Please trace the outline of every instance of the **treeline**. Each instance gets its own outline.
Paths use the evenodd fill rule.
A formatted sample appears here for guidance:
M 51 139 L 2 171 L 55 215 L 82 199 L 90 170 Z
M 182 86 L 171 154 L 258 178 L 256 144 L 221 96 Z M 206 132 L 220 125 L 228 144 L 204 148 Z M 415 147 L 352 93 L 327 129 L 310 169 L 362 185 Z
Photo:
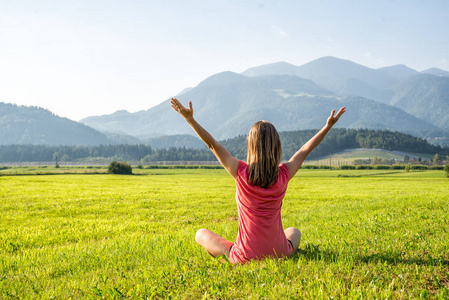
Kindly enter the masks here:
M 129 161 L 143 161 L 147 162 L 156 161 L 212 161 L 216 160 L 213 154 L 207 148 L 202 150 L 171 147 L 167 149 L 159 149 L 155 150 L 151 146 L 142 144 L 134 145 L 121 144 L 121 145 L 80 146 L 59 146 L 37 145 L 0 145 L 0 163 L 5 162 L 45 162 L 52 161 L 67 162 L 88 160 L 94 158 L 107 158 L 118 161 L 122 160 Z
M 207 149 L 196 149 L 180 147 L 172 147 L 165 149 L 154 149 L 149 145 L 140 144 L 136 145 L 120 144 L 122 145 L 77 146 L 16 145 L 0 145 L 0 162 L 28 162 L 61 161 L 82 161 L 91 158 L 109 158 L 113 160 L 142 161 L 146 162 L 157 161 L 216 161 L 211 151 Z M 428 154 L 438 154 L 445 157 L 449 154 L 449 148 L 429 144 L 426 140 L 407 134 L 385 130 L 347 129 L 336 128 L 331 130 L 321 144 L 310 154 L 309 158 L 318 158 L 348 149 L 361 148 L 370 148 Z M 306 130 L 302 131 L 282 132 L 280 134 L 285 159 L 289 159 L 300 147 L 316 134 L 318 130 Z M 247 148 L 246 136 L 238 136 L 238 137 L 220 142 L 236 157 L 245 160 Z
M 318 147 L 314 149 L 308 158 L 317 158 L 340 152 L 349 149 L 361 148 L 370 149 L 378 149 L 402 151 L 407 152 L 429 154 L 449 155 L 449 148 L 429 144 L 426 140 L 408 134 L 386 130 L 351 129 L 335 128 L 328 133 L 326 137 Z M 289 159 L 303 145 L 319 131 L 317 130 L 303 130 L 301 131 L 280 132 L 284 160 Z M 246 136 L 240 136 L 235 138 L 222 141 L 222 144 L 234 155 L 240 159 L 245 159 L 247 149 L 246 140 Z
M 153 152 L 151 146 L 141 145 L 143 144 L 133 145 L 121 144 L 123 145 L 110 145 L 88 146 L 59 146 L 37 145 L 4 145 L 0 146 L 0 162 L 39 162 L 56 160 L 63 161 L 76 161 L 81 159 L 102 157 L 111 158 L 119 160 L 139 160 L 147 155 L 151 155 Z

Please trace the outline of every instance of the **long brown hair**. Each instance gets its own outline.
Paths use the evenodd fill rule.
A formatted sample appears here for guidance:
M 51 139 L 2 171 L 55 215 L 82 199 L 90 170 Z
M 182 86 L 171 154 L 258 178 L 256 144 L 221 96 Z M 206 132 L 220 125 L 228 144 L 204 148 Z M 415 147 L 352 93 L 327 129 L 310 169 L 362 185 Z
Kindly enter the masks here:
M 282 156 L 282 148 L 278 132 L 272 124 L 263 120 L 254 124 L 251 129 L 248 138 L 248 143 L 247 162 L 249 166 L 248 171 L 248 180 L 252 185 L 259 186 L 263 188 L 267 188 L 273 185 L 277 181 L 279 174 L 279 166 Z

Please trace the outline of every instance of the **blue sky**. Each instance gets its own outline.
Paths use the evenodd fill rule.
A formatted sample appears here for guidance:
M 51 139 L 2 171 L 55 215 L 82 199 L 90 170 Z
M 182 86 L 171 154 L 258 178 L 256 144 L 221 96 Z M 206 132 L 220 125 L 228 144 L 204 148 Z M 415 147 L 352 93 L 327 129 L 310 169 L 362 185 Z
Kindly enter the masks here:
M 241 72 L 251 67 L 281 61 L 300 65 L 324 56 L 333 56 L 349 60 L 373 68 L 403 64 L 420 71 L 433 67 L 449 70 L 449 1 L 395 1 L 391 0 L 293 1 L 186 1 L 124 1 L 108 0 L 38 1 L 0 0 L 0 102 L 4 102 L 44 107 L 61 116 L 75 120 L 94 115 L 108 114 L 123 108 L 131 112 L 151 108 L 186 88 L 194 86 L 209 76 L 224 71 Z

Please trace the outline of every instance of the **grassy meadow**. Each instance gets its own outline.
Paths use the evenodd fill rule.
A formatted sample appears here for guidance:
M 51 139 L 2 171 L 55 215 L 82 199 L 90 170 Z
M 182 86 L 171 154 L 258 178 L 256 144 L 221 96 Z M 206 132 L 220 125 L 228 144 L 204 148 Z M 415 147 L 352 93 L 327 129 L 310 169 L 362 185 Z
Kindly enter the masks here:
M 282 209 L 284 227 L 296 226 L 302 231 L 301 251 L 290 258 L 256 261 L 243 265 L 232 265 L 209 256 L 194 240 L 195 232 L 201 228 L 207 228 L 232 241 L 237 235 L 237 210 L 235 202 L 235 183 L 223 169 L 134 169 L 135 176 L 101 174 L 105 169 L 57 169 L 49 168 L 20 168 L 0 170 L 0 299 L 102 299 L 126 298 L 135 299 L 157 298 L 180 299 L 331 299 L 408 299 L 412 298 L 449 299 L 449 180 L 442 171 L 362 170 L 301 170 L 290 183 Z

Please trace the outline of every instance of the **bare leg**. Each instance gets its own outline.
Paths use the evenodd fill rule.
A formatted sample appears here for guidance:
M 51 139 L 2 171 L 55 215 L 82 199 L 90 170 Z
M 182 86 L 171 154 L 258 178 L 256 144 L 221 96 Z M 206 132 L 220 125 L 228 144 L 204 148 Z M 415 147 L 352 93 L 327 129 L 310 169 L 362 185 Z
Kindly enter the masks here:
M 285 228 L 284 232 L 288 240 L 289 240 L 292 242 L 295 253 L 298 249 L 300 244 L 301 233 L 297 228 L 293 227 L 290 227 L 286 229 Z
M 228 241 L 216 234 L 209 230 L 205 229 L 201 229 L 197 231 L 195 238 L 196 242 L 200 245 L 211 255 L 215 257 L 220 256 L 224 254 L 229 258 L 229 250 L 233 243 Z

